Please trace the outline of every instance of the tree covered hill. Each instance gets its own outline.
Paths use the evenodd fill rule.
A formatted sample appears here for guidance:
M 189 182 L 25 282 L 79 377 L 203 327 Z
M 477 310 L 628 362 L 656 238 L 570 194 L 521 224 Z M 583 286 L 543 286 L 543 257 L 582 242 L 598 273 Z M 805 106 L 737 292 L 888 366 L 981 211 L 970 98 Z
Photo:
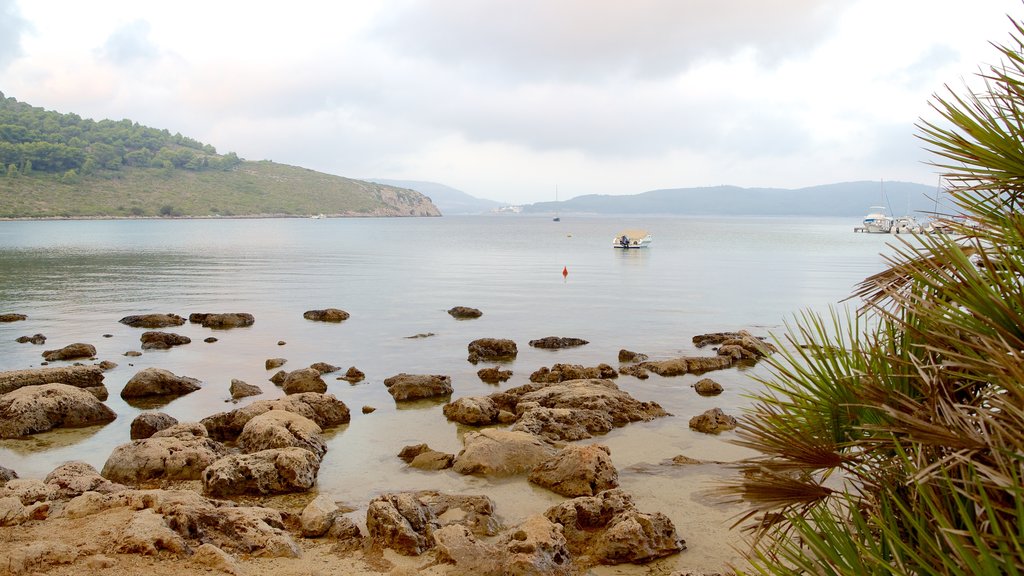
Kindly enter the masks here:
M 35 107 L 0 93 L 0 217 L 95 217 L 300 215 L 321 214 L 345 216 L 439 216 L 439 212 L 426 196 L 411 190 L 339 177 L 272 162 L 247 162 L 231 152 L 220 156 L 213 146 L 176 133 L 140 125 L 130 120 L 95 120 Z

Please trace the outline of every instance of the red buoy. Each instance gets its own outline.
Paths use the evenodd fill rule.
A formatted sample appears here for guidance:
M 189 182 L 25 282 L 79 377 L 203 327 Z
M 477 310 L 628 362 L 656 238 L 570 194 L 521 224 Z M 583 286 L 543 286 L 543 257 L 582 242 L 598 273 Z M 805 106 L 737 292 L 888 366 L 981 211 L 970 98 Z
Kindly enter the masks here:
M 567 277 L 568 274 L 567 267 L 564 266 L 562 272 L 563 278 Z

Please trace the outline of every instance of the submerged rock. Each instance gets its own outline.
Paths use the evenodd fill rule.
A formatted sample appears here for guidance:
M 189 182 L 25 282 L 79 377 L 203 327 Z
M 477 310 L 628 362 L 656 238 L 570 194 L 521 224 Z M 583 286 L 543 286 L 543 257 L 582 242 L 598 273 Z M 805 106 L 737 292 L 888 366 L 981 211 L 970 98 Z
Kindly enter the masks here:
M 550 336 L 543 338 L 529 341 L 530 347 L 549 349 L 559 349 L 586 345 L 590 342 L 579 338 Z
M 192 313 L 189 317 L 189 322 L 201 324 L 203 327 L 217 329 L 226 329 L 242 327 L 247 327 L 253 325 L 255 320 L 253 315 L 249 313 Z
M 265 360 L 265 369 L 268 370 L 278 368 L 284 365 L 288 361 L 284 358 L 271 358 Z
M 714 408 L 694 417 L 690 419 L 689 424 L 690 428 L 700 432 L 711 434 L 717 434 L 721 432 L 731 430 L 736 428 L 738 424 L 736 418 L 725 414 L 720 408 Z
M 325 308 L 327 309 L 311 310 L 304 312 L 303 317 L 308 320 L 327 322 L 341 322 L 348 319 L 351 315 L 347 312 L 336 308 Z
M 496 367 L 491 367 L 478 370 L 477 374 L 481 381 L 491 384 L 496 384 L 507 381 L 514 373 L 510 370 L 502 370 Z
M 475 308 L 460 306 L 455 306 L 447 311 L 448 314 L 457 319 L 461 320 L 478 318 L 482 316 L 482 312 Z
M 131 327 L 146 328 L 161 328 L 185 325 L 185 319 L 178 315 L 171 313 L 165 314 L 156 314 L 134 315 L 126 316 L 119 320 L 119 322 Z
M 41 345 L 45 343 L 47 338 L 42 333 L 38 333 L 31 336 L 22 336 L 17 338 L 15 342 L 22 343 L 30 343 L 36 345 Z
M 327 385 L 318 371 L 312 368 L 304 368 L 289 372 L 281 384 L 284 392 L 289 395 L 308 392 L 323 393 L 327 391 Z
M 341 369 L 340 367 L 332 365 L 328 363 L 322 362 L 316 362 L 318 363 L 311 364 L 310 368 L 317 370 L 321 375 L 335 372 Z
M 140 336 L 141 346 L 143 350 L 158 349 L 168 349 L 172 347 L 191 343 L 191 339 L 187 337 L 173 333 L 154 331 L 147 331 Z
M 4 313 L 0 315 L 0 322 L 4 323 L 8 323 L 18 321 L 22 321 L 27 320 L 27 316 L 25 314 L 13 313 Z
M 641 367 L 664 377 L 678 376 L 690 373 L 702 373 L 708 371 L 724 369 L 732 366 L 734 362 L 732 356 L 724 356 L 708 357 L 683 357 L 662 361 L 651 361 L 640 364 Z
M 723 389 L 722 385 L 715 381 L 709 378 L 705 378 L 698 381 L 694 384 L 694 388 L 697 393 L 703 396 L 714 396 L 722 393 Z
M 339 380 L 345 380 L 353 384 L 357 383 L 365 379 L 365 374 L 360 370 L 354 366 L 351 366 L 346 372 L 344 376 L 338 377 Z
M 648 355 L 624 349 L 620 349 L 618 356 L 619 363 L 631 363 L 642 362 L 648 360 Z
M 84 343 L 74 343 L 59 349 L 53 350 L 47 350 L 42 353 L 43 358 L 48 362 L 84 358 L 90 358 L 96 355 L 96 350 L 94 346 Z
M 396 401 L 404 401 L 428 398 L 449 396 L 453 392 L 450 376 L 442 375 L 423 375 L 402 373 L 383 380 L 389 392 Z
M 602 363 L 595 367 L 587 367 L 572 364 L 556 363 L 551 368 L 543 367 L 531 374 L 530 381 L 541 383 L 557 383 L 571 380 L 588 379 L 612 379 L 617 378 L 618 374 L 610 365 Z
M 467 347 L 469 354 L 467 360 L 475 365 L 480 361 L 485 361 L 502 362 L 514 360 L 518 352 L 517 347 L 514 341 L 508 339 L 482 338 L 470 342 Z

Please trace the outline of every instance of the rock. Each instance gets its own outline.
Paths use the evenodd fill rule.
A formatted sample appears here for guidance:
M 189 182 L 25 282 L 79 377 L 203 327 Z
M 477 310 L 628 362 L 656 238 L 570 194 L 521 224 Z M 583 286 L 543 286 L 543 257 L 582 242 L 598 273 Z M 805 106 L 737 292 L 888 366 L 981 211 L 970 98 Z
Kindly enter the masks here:
M 2 487 L 10 480 L 18 478 L 17 473 L 13 470 L 0 465 L 0 487 Z
M 502 362 L 514 360 L 518 353 L 516 345 L 514 341 L 506 339 L 485 338 L 472 341 L 468 346 L 469 357 L 467 358 L 470 363 L 476 364 L 480 361 L 487 361 Z
M 265 361 L 265 369 L 269 370 L 281 367 L 288 361 L 283 358 L 271 358 L 266 360 Z
M 185 423 L 178 423 L 158 431 L 153 434 L 150 438 L 177 438 L 187 440 L 195 438 L 209 438 L 208 432 L 202 424 L 197 422 L 187 422 Z
M 310 364 L 310 368 L 317 370 L 321 374 L 326 374 L 335 372 L 341 369 L 340 367 L 332 365 L 328 363 L 322 362 L 318 362 L 311 365 Z
M 610 457 L 610 451 L 606 446 L 596 445 L 569 445 L 551 458 L 540 463 L 531 471 L 528 478 L 530 482 L 546 488 L 558 494 L 569 497 L 592 496 L 598 493 L 618 486 L 618 473 Z
M 172 426 L 178 423 L 178 420 L 173 417 L 161 412 L 143 412 L 132 421 L 130 429 L 130 437 L 132 440 L 143 439 L 151 437 L 154 433 Z
M 530 347 L 549 349 L 559 349 L 582 346 L 590 342 L 579 338 L 549 336 L 539 339 L 529 341 Z
M 648 370 L 641 365 L 637 364 L 637 365 L 622 366 L 619 370 L 620 374 L 627 375 L 643 380 L 649 378 Z
M 453 469 L 460 474 L 470 474 L 484 476 L 508 476 L 526 473 L 542 462 L 555 454 L 555 448 L 536 436 L 525 432 L 516 432 L 498 429 L 485 429 L 478 432 L 469 432 L 464 437 L 464 447 L 455 458 Z
M 303 317 L 309 320 L 327 322 L 341 322 L 348 319 L 351 316 L 346 311 L 334 308 L 326 308 L 328 309 L 315 310 L 311 310 L 304 312 Z
M 282 340 L 279 340 L 277 343 L 278 346 L 283 346 L 287 344 L 286 341 Z
M 414 335 L 403 337 L 406 339 L 419 339 L 432 337 L 437 335 L 431 332 L 426 333 L 418 333 Z
M 409 464 L 410 467 L 424 470 L 433 471 L 447 469 L 453 467 L 455 455 L 434 450 L 428 450 L 416 456 Z
M 608 380 L 590 379 L 570 381 L 534 388 L 535 384 L 521 388 L 523 392 L 519 397 L 519 403 L 527 403 L 534 402 L 543 407 L 594 410 L 607 414 L 615 426 L 622 426 L 630 422 L 645 421 L 668 415 L 656 402 L 640 402 Z
M 211 337 L 208 337 L 204 338 L 204 342 L 207 343 L 214 343 L 218 341 L 218 338 L 210 336 Z
M 287 394 L 305 393 L 306 392 L 325 393 L 327 389 L 327 385 L 317 370 L 310 368 L 304 368 L 289 372 L 282 384 L 283 391 Z
M 133 351 L 126 351 L 123 355 L 127 357 L 138 357 L 142 355 L 142 353 L 141 352 L 132 350 Z
M 618 356 L 618 361 L 621 363 L 631 363 L 642 362 L 649 359 L 646 354 L 631 351 L 624 349 L 620 349 Z
M 49 503 L 39 503 L 26 506 L 16 497 L 12 496 L 0 497 L 0 526 L 14 526 L 19 525 L 34 519 L 44 519 L 48 515 L 49 507 Z
M 315 483 L 321 460 L 313 453 L 303 448 L 290 447 L 270 449 L 248 454 L 231 455 L 218 460 L 205 469 L 202 474 L 204 492 L 214 497 L 221 497 L 244 494 L 264 495 L 305 491 L 311 488 Z
M 158 396 L 177 396 L 187 394 L 200 389 L 201 385 L 200 381 L 191 377 L 178 376 L 167 370 L 156 368 L 145 368 L 133 376 L 126 384 L 119 395 L 124 399 Z
M 472 426 L 482 426 L 491 424 L 496 422 L 499 411 L 497 404 L 490 397 L 463 397 L 447 404 L 443 408 L 443 413 L 448 420 Z
M 448 310 L 447 313 L 453 317 L 460 320 L 471 319 L 482 317 L 482 312 L 475 308 L 461 306 L 457 306 Z
M 14 545 L 0 552 L 0 563 L 9 574 L 41 573 L 56 565 L 71 564 L 78 558 L 79 551 L 76 547 L 66 543 L 51 541 L 33 541 Z
M 697 393 L 703 396 L 714 396 L 722 393 L 723 389 L 722 385 L 712 379 L 706 378 L 698 381 L 694 384 L 694 388 Z
M 238 438 L 238 445 L 246 454 L 274 448 L 298 447 L 308 450 L 319 458 L 323 457 L 327 450 L 326 444 L 321 436 L 322 429 L 313 421 L 301 415 L 281 410 L 270 410 L 248 421 Z
M 227 450 L 220 443 L 204 437 L 158 437 L 154 436 L 118 446 L 112 452 L 103 467 L 102 476 L 112 481 L 124 484 L 137 484 L 153 480 L 197 480 L 201 478 L 205 469 L 227 454 Z
M 491 367 L 478 370 L 477 374 L 481 381 L 491 384 L 497 384 L 508 380 L 514 373 L 510 370 L 502 370 L 496 367 Z
M 108 371 L 114 369 L 119 365 L 117 363 L 107 360 L 102 360 L 98 365 L 99 368 L 104 371 Z
M 47 350 L 42 353 L 43 358 L 49 362 L 93 357 L 96 353 L 95 347 L 89 344 L 81 343 L 75 343 L 56 350 Z
M 733 359 L 729 356 L 716 356 L 712 357 L 682 357 L 669 360 L 654 362 L 644 362 L 640 366 L 663 377 L 679 376 L 688 373 L 697 373 L 728 368 L 733 365 Z
M 512 428 L 513 431 L 522 431 L 554 441 L 573 441 L 585 439 L 611 431 L 616 426 L 611 416 L 607 413 L 596 410 L 584 409 L 556 408 L 547 408 L 538 406 L 527 410 L 519 417 Z
M 449 396 L 453 392 L 450 376 L 442 375 L 418 375 L 402 373 L 383 380 L 385 385 L 392 396 L 396 401 L 404 401 L 428 398 Z
M 4 313 L 0 315 L 0 322 L 5 323 L 27 320 L 27 316 L 23 314 L 13 313 Z
M 283 410 L 301 415 L 311 420 L 323 429 L 350 422 L 350 412 L 346 405 L 332 395 L 313 393 L 300 393 L 273 400 L 261 400 L 229 412 L 219 413 L 203 419 L 201 422 L 207 429 L 212 438 L 223 441 L 233 441 L 238 437 L 249 420 L 270 410 Z
M 160 349 L 168 349 L 174 346 L 182 345 L 190 343 L 192 339 L 177 334 L 157 331 L 146 331 L 140 337 L 143 350 Z
M 740 331 L 735 338 L 732 338 L 722 341 L 717 351 L 718 356 L 726 356 L 730 357 L 734 360 L 751 360 L 755 361 L 761 358 L 777 352 L 777 348 L 773 345 L 751 335 L 745 331 Z
M 714 408 L 694 417 L 690 419 L 689 424 L 690 428 L 700 432 L 711 434 L 716 434 L 736 428 L 738 424 L 736 418 L 725 414 L 720 408 Z
M 238 379 L 232 379 L 229 389 L 230 394 L 233 399 L 238 399 L 251 396 L 259 395 L 263 393 L 262 389 L 256 385 L 252 385 Z
M 505 574 L 503 559 L 501 552 L 497 546 L 482 542 L 475 537 L 469 529 L 461 525 L 450 525 L 434 530 L 432 534 L 433 544 L 436 551 L 438 561 L 455 565 L 454 572 L 458 574 L 471 574 L 475 576 L 501 576 Z
M 84 461 L 70 461 L 62 464 L 49 473 L 44 480 L 49 500 L 69 500 L 86 493 L 92 493 L 105 495 L 124 491 L 126 487 L 102 477 L 94 467 Z
M 156 555 L 160 550 L 166 550 L 177 555 L 183 555 L 187 549 L 187 545 L 182 537 L 168 526 L 163 517 L 151 509 L 145 509 L 137 512 L 133 515 L 127 526 L 123 528 L 120 535 L 114 541 L 113 552 L 124 554 Z
M 207 568 L 215 570 L 236 576 L 240 576 L 243 572 L 242 568 L 234 558 L 222 549 L 210 543 L 204 543 L 195 549 L 191 557 L 191 561 Z
M 417 456 L 423 453 L 431 450 L 427 444 L 421 443 L 422 444 L 408 445 L 402 448 L 398 455 L 404 462 L 409 463 Z
M 46 431 L 58 427 L 80 427 L 110 422 L 116 418 L 116 414 L 89 392 L 64 384 L 55 383 L 19 388 L 0 397 L 0 438 L 15 438 Z
M 84 389 L 103 387 L 104 376 L 102 368 L 95 366 L 63 366 L 57 367 L 37 368 L 0 372 L 0 395 L 4 394 L 25 386 L 31 386 L 43 384 L 60 383 Z
M 203 327 L 215 329 L 228 329 L 242 327 L 247 327 L 253 325 L 255 320 L 253 315 L 248 313 L 192 313 L 189 317 L 189 322 L 201 324 Z
M 337 378 L 340 380 L 346 380 L 353 384 L 361 381 L 365 379 L 365 374 L 354 366 L 351 366 L 346 372 L 344 376 Z
M 364 414 L 369 414 L 377 410 L 374 406 L 365 405 L 361 408 L 361 412 Z
M 161 328 L 179 326 L 185 324 L 185 318 L 172 313 L 166 314 L 157 314 L 135 315 L 126 316 L 119 320 L 119 322 L 128 326 L 140 328 Z
M 17 338 L 15 342 L 22 343 L 31 343 L 37 345 L 41 345 L 45 343 L 46 337 L 42 334 L 38 333 L 31 336 L 22 336 Z
M 432 491 L 417 492 L 385 493 L 373 499 L 367 509 L 366 523 L 369 534 L 375 544 L 392 549 L 403 555 L 418 555 L 433 546 L 433 531 L 452 524 L 464 526 L 473 534 L 492 536 L 497 533 L 498 524 L 493 517 L 494 505 L 488 496 L 448 495 Z
M 695 346 L 699 348 L 709 345 L 717 345 L 727 340 L 739 338 L 742 336 L 739 332 L 720 332 L 692 336 L 692 341 Z
M 678 536 L 672 521 L 659 512 L 648 514 L 637 511 L 631 497 L 619 489 L 605 490 L 592 497 L 578 497 L 550 508 L 544 514 L 547 519 L 562 526 L 568 549 L 581 566 L 600 564 L 643 563 L 685 550 L 685 544 Z
M 542 516 L 532 515 L 500 539 L 498 545 L 500 549 L 503 568 L 502 574 L 513 574 L 519 576 L 564 576 L 577 573 L 573 566 L 572 559 L 562 527 Z
M 602 363 L 595 367 L 584 367 L 580 365 L 575 365 L 560 363 L 556 363 L 551 368 L 543 367 L 531 374 L 530 381 L 540 383 L 556 383 L 573 380 L 596 378 L 611 379 L 617 378 L 618 374 L 610 365 Z
M 300 519 L 302 536 L 309 538 L 321 537 L 329 531 L 337 518 L 342 514 L 334 500 L 322 494 L 312 500 L 301 512 Z
M 288 372 L 284 370 L 280 370 L 268 379 L 277 386 L 281 386 L 288 376 Z

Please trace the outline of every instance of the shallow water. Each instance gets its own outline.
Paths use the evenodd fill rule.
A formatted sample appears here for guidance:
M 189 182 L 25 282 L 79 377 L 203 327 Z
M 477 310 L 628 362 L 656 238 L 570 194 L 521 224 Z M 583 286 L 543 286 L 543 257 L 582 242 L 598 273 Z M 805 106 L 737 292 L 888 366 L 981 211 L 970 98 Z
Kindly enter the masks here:
M 203 380 L 204 389 L 157 407 L 180 420 L 193 421 L 256 399 L 281 396 L 264 367 L 264 359 L 284 356 L 289 370 L 320 361 L 363 369 L 368 378 L 355 386 L 325 374 L 329 390 L 352 409 L 352 423 L 327 433 L 329 450 L 319 471 L 318 490 L 363 512 L 369 499 L 383 491 L 430 488 L 491 495 L 509 525 L 562 499 L 521 479 L 493 480 L 409 469 L 395 456 L 404 445 L 423 442 L 440 451 L 458 452 L 465 429 L 446 420 L 437 401 L 395 405 L 381 381 L 400 372 L 451 375 L 456 397 L 483 394 L 527 383 L 530 372 L 557 362 L 615 365 L 620 347 L 643 352 L 655 359 L 711 352 L 694 349 L 692 335 L 746 328 L 759 335 L 782 332 L 784 323 L 805 307 L 821 311 L 847 297 L 858 281 L 882 268 L 887 236 L 852 234 L 853 221 L 792 218 L 564 218 L 558 224 L 541 217 L 481 216 L 426 219 L 323 219 L 0 222 L 0 312 L 27 313 L 28 321 L 0 325 L 0 371 L 39 366 L 42 351 L 81 341 L 96 345 L 99 357 L 120 364 L 105 379 L 118 419 L 107 426 L 47 433 L 24 440 L 0 441 L 0 463 L 27 477 L 42 477 L 62 461 L 80 458 L 100 469 L 113 447 L 128 440 L 130 422 L 142 409 L 124 403 L 118 391 L 137 370 L 152 366 Z M 700 398 L 689 387 L 699 377 L 618 379 L 617 384 L 639 399 L 657 401 L 674 416 L 621 428 L 592 441 L 610 446 L 623 488 L 633 494 L 642 510 L 666 512 L 688 543 L 688 550 L 659 564 L 658 569 L 716 570 L 739 556 L 729 547 L 739 539 L 725 525 L 735 510 L 709 504 L 700 493 L 725 472 L 720 466 L 672 467 L 661 464 L 681 452 L 699 459 L 732 460 L 745 454 L 727 442 L 731 436 L 711 437 L 688 430 L 688 418 L 714 406 L 738 415 L 764 366 L 709 373 L 727 389 L 720 397 Z M 213 331 L 189 324 L 167 330 L 191 337 L 192 344 L 127 359 L 122 353 L 140 348 L 140 330 L 117 323 L 122 316 L 150 312 L 251 312 L 257 320 L 251 328 Z M 480 382 L 466 356 L 466 344 L 480 337 L 512 338 L 520 348 L 512 379 L 497 387 Z M 612 236 L 624 228 L 646 228 L 655 238 L 651 249 L 629 251 L 611 249 Z M 590 345 L 559 351 L 533 349 L 526 342 L 550 335 L 585 338 Z M 225 402 L 232 377 L 263 387 L 265 394 L 236 405 Z M 338 306 L 353 315 L 340 325 L 304 321 L 304 310 Z M 483 310 L 480 319 L 457 322 L 444 311 L 459 304 Z M 15 337 L 39 333 L 48 336 L 44 346 L 14 343 Z M 378 410 L 365 416 L 359 409 L 366 404 Z

